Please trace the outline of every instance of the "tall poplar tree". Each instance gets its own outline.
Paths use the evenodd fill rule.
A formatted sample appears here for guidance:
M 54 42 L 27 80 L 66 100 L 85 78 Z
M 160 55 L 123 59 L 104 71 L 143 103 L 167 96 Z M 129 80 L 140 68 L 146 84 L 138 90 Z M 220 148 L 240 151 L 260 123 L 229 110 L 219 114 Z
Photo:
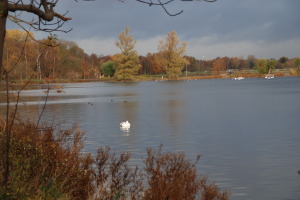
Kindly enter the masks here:
M 176 31 L 171 31 L 173 32 L 169 32 L 167 37 L 165 41 L 163 40 L 159 41 L 158 52 L 156 59 L 159 64 L 164 70 L 166 73 L 168 78 L 171 79 L 177 79 L 181 74 L 184 67 L 189 64 L 188 60 L 183 57 L 185 52 L 187 43 L 182 41 L 180 45 L 180 40 L 177 35 Z
M 122 80 L 124 81 L 128 80 L 132 80 L 134 79 L 134 75 L 136 75 L 141 66 L 139 61 L 138 54 L 134 49 L 136 42 L 136 41 L 129 33 L 130 29 L 127 25 L 125 31 L 121 32 L 119 36 L 119 40 L 115 43 L 117 47 L 119 47 L 121 51 L 121 54 L 117 54 L 113 56 L 113 60 L 115 63 L 115 76 L 118 80 Z

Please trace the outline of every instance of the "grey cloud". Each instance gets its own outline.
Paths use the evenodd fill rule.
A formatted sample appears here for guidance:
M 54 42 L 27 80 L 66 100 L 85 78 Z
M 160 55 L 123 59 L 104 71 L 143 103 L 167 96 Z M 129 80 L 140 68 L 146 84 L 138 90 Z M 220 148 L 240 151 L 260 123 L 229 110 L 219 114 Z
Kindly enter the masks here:
M 123 3 L 116 0 L 102 1 L 99 0 L 94 2 L 84 2 L 76 3 L 64 2 L 62 6 L 68 8 L 73 19 L 68 25 L 74 29 L 73 33 L 69 34 L 68 37 L 80 38 L 85 37 L 110 37 L 116 35 L 128 25 L 131 29 L 133 35 L 139 39 L 144 39 L 158 35 L 164 35 L 170 31 L 175 30 L 185 38 L 202 37 L 209 35 L 218 35 L 220 39 L 225 38 L 228 40 L 246 39 L 260 40 L 281 40 L 288 37 L 293 38 L 298 37 L 300 30 L 300 15 L 297 9 L 300 5 L 299 0 L 250 0 L 225 0 L 220 0 L 214 3 L 196 2 L 180 2 L 176 1 L 167 7 L 171 12 L 175 13 L 183 9 L 184 11 L 181 15 L 174 17 L 169 16 L 159 7 L 150 7 L 132 0 L 128 0 Z
M 68 15 L 73 18 L 70 22 L 66 23 L 65 29 L 73 28 L 73 31 L 67 34 L 58 33 L 60 38 L 77 41 L 94 38 L 102 41 L 109 38 L 117 38 L 118 34 L 126 28 L 127 24 L 131 29 L 131 33 L 136 39 L 141 41 L 160 36 L 165 37 L 171 30 L 176 30 L 181 40 L 186 41 L 210 37 L 211 39 L 204 42 L 205 46 L 230 43 L 252 42 L 255 43 L 259 41 L 268 44 L 276 43 L 291 40 L 299 40 L 300 30 L 300 0 L 219 0 L 214 3 L 207 3 L 199 1 L 193 2 L 187 2 L 175 1 L 166 8 L 171 12 L 175 13 L 181 10 L 185 10 L 182 14 L 175 17 L 171 17 L 166 14 L 161 7 L 149 6 L 139 3 L 134 0 L 127 0 L 123 3 L 117 0 L 98 0 L 89 2 L 83 1 L 72 1 L 60 0 L 58 7 L 60 12 L 69 11 Z

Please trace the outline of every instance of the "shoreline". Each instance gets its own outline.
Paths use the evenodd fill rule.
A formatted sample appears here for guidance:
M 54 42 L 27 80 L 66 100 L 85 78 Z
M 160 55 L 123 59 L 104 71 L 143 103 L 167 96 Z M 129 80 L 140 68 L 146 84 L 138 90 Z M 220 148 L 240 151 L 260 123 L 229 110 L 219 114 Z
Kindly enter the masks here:
M 120 81 L 113 79 L 105 79 L 107 78 L 99 79 L 51 79 L 33 80 L 29 80 L 31 81 L 25 80 L 15 81 L 11 84 L 16 85 L 22 85 L 26 84 L 30 85 L 41 84 L 39 85 L 52 84 L 74 83 L 87 83 L 108 82 L 133 82 L 154 81 L 162 81 L 161 75 L 152 76 L 150 75 L 148 76 L 136 76 L 136 80 L 126 81 Z M 198 75 L 181 76 L 176 80 L 194 80 L 215 79 L 233 79 L 237 77 L 250 78 L 264 78 L 268 74 L 248 73 L 236 73 L 238 74 L 233 74 L 227 75 L 229 74 L 207 75 Z M 300 76 L 298 75 L 292 75 L 285 73 L 280 72 L 278 73 L 273 73 L 276 79 L 276 77 L 287 77 Z M 169 79 L 165 78 L 164 77 L 163 81 L 169 81 Z
M 158 76 L 149 77 L 143 76 L 136 76 L 138 77 L 134 80 L 130 81 L 120 81 L 113 79 L 54 79 L 51 81 L 44 79 L 40 81 L 34 82 L 36 81 L 31 81 L 30 84 L 53 84 L 58 83 L 56 84 L 63 83 L 83 83 L 104 82 L 133 82 L 154 81 L 161 81 L 162 79 Z M 214 75 L 194 76 L 186 76 L 188 77 L 182 76 L 177 79 L 178 80 L 196 80 L 215 79 L 233 79 L 237 77 L 252 78 L 265 78 L 266 74 L 250 74 L 230 75 L 224 75 L 220 74 L 222 75 Z M 288 77 L 299 76 L 297 75 L 290 75 L 282 73 L 274 73 L 275 78 L 278 77 Z M 165 78 L 163 80 L 165 81 L 169 81 L 169 79 Z

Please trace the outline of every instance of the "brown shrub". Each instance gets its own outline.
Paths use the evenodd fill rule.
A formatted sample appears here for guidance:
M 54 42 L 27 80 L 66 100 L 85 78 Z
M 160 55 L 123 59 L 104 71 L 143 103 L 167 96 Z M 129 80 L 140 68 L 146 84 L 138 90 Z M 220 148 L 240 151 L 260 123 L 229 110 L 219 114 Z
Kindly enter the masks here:
M 10 199 L 33 199 L 37 198 L 48 199 L 58 199 L 62 198 L 81 199 L 87 199 L 94 190 L 92 182 L 93 178 L 93 173 L 92 166 L 93 160 L 90 154 L 83 155 L 79 154 L 82 148 L 82 137 L 84 133 L 80 131 L 77 127 L 56 133 L 50 128 L 37 129 L 33 124 L 16 124 L 11 131 L 10 158 L 10 170 L 9 183 L 8 187 L 10 191 Z M 0 185 L 0 190 L 4 191 L 4 186 Z M 0 136 L 3 137 L 3 133 Z
M 162 153 L 162 146 L 157 150 L 147 149 L 147 156 L 144 160 L 144 168 L 133 167 L 129 165 L 130 154 L 121 152 L 119 156 L 111 152 L 111 147 L 99 148 L 95 160 L 91 154 L 82 154 L 84 132 L 80 131 L 75 125 L 72 129 L 61 131 L 54 131 L 52 127 L 39 128 L 29 123 L 19 123 L 14 125 L 10 133 L 11 137 L 9 160 L 10 173 L 8 185 L 2 185 L 3 176 L 4 160 L 3 156 L 0 157 L 0 199 L 38 199 L 89 200 L 123 200 L 127 199 L 138 200 L 142 199 L 149 200 L 160 200 L 164 199 L 173 200 L 194 200 L 198 199 L 205 200 L 224 200 L 228 199 L 228 193 L 220 191 L 214 183 L 208 183 L 207 177 L 202 177 L 197 174 L 196 164 L 198 163 L 200 156 L 193 162 L 185 157 L 184 153 Z M 0 126 L 0 141 L 5 141 L 4 126 Z M 0 153 L 2 154 L 5 148 L 3 142 L 0 142 Z
M 158 150 L 148 149 L 147 152 L 147 157 L 144 161 L 145 165 L 146 178 L 148 183 L 148 187 L 145 191 L 144 200 L 193 200 L 197 199 L 206 200 L 227 200 L 228 196 L 227 192 L 222 193 L 216 186 L 215 184 L 211 184 L 207 185 L 207 177 L 200 177 L 197 173 L 196 165 L 201 157 L 197 156 L 195 163 L 188 159 L 186 159 L 184 153 L 162 153 L 162 145 Z
M 200 188 L 201 194 L 201 200 L 228 200 L 229 196 L 229 194 L 227 191 L 223 192 L 221 192 L 217 186 L 216 187 L 215 183 L 208 183 L 208 179 L 205 175 L 204 177 L 202 177 L 200 184 L 201 190 Z
M 147 158 L 144 160 L 146 167 L 145 166 L 146 175 L 149 187 L 145 192 L 145 200 L 171 199 L 175 199 L 188 200 L 195 199 L 198 191 L 200 188 L 200 181 L 197 177 L 196 168 L 189 160 L 185 159 L 185 155 L 182 153 L 175 154 L 173 153 L 162 153 L 160 147 L 157 151 L 150 149 L 147 150 Z
M 111 148 L 109 146 L 104 148 L 99 148 L 96 160 L 96 185 L 97 191 L 95 194 L 93 199 L 105 200 L 118 199 L 141 199 L 142 189 L 143 191 L 142 180 L 142 176 L 140 176 L 140 172 L 137 167 L 133 169 L 129 167 L 128 163 L 130 156 L 128 153 L 121 153 L 118 158 L 114 153 L 110 152 Z

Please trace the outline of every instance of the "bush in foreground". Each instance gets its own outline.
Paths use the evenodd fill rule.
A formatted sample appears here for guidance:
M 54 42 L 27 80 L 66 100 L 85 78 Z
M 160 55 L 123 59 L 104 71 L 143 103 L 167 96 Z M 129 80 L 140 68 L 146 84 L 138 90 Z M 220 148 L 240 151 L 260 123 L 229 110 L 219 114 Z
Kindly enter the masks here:
M 228 193 L 220 191 L 214 183 L 208 183 L 207 177 L 202 177 L 197 174 L 196 165 L 199 159 L 194 162 L 186 158 L 183 153 L 162 153 L 162 146 L 157 150 L 147 149 L 147 156 L 144 160 L 144 168 L 134 167 L 129 165 L 130 154 L 126 153 L 122 153 L 118 156 L 111 152 L 111 147 L 99 148 L 95 158 L 90 154 L 82 154 L 84 132 L 80 131 L 76 126 L 69 130 L 57 131 L 50 127 L 41 129 L 29 123 L 19 123 L 13 127 L 10 133 L 11 137 L 9 160 L 9 166 L 10 170 L 8 183 L 4 185 L 3 178 L 5 165 L 3 156 L 0 159 L 0 199 L 17 199 L 56 200 L 60 199 L 65 200 L 122 200 L 128 199 L 137 200 L 141 199 L 150 200 L 158 200 L 162 199 L 177 200 L 189 200 L 193 199 L 210 200 L 224 200 L 228 199 Z M 4 126 L 0 126 L 0 153 L 3 155 L 5 137 L 4 130 Z

